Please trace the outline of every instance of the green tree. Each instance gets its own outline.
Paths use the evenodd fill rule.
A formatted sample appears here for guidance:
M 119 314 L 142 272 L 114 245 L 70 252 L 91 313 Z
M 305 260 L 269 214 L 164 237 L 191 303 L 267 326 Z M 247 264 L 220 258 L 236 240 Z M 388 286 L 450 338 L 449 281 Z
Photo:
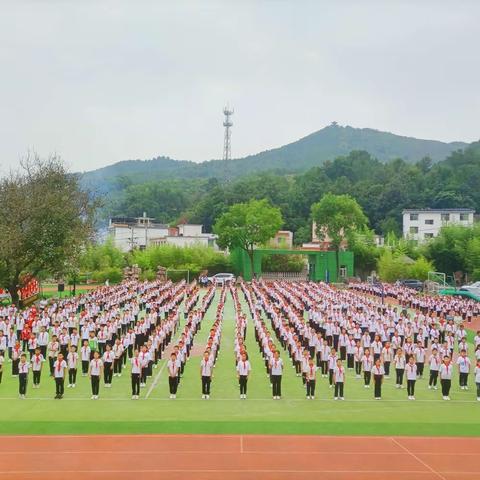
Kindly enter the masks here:
M 217 242 L 220 247 L 232 249 L 239 248 L 243 250 L 248 254 L 250 261 L 252 276 L 254 276 L 254 263 L 253 258 L 255 246 L 265 243 L 273 237 L 283 224 L 283 220 L 280 209 L 271 206 L 267 200 L 264 199 L 260 200 L 252 200 L 247 203 L 239 203 L 232 206 L 218 219 L 214 227 L 214 231 L 218 236 Z
M 336 253 L 336 262 L 337 274 L 339 267 L 339 253 L 341 245 L 344 240 L 352 240 L 353 234 L 360 231 L 366 227 L 368 221 L 357 201 L 348 195 L 336 195 L 328 193 L 317 203 L 311 206 L 312 218 L 316 225 L 316 233 L 319 238 L 324 240 L 328 237 L 330 239 L 332 247 Z
M 90 198 L 89 194 L 80 188 L 78 177 L 69 173 L 61 160 L 54 156 L 44 161 L 36 156 L 28 156 L 21 164 L 21 168 L 0 180 L 0 286 L 8 290 L 15 304 L 19 303 L 18 289 L 22 287 L 22 282 L 44 270 L 54 275 L 63 275 L 72 271 L 85 244 L 91 237 L 93 230 L 93 217 L 97 203 Z

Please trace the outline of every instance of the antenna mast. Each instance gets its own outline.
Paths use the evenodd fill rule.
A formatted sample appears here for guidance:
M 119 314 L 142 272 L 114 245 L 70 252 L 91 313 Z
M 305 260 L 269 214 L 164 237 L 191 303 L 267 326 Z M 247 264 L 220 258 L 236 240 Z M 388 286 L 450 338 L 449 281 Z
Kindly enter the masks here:
M 224 115 L 224 120 L 223 125 L 225 128 L 224 139 L 223 160 L 231 160 L 231 128 L 233 124 L 231 117 L 234 113 L 234 110 L 226 106 L 223 111 Z

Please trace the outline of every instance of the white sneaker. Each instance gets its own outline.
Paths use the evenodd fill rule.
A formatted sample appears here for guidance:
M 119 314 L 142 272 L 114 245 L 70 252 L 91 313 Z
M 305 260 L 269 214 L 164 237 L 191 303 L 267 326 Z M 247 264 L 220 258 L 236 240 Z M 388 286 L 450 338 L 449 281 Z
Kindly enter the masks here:
M 415 400 L 415 397 L 413 396 L 412 395 L 411 400 Z
M 72 388 L 72 386 L 73 385 L 69 384 L 68 383 L 67 388 Z
M 429 384 L 428 389 L 431 390 L 432 388 L 431 384 L 430 386 Z
M 206 399 L 209 399 L 210 397 L 210 395 L 206 395 Z
M 434 390 L 438 390 L 438 387 L 436 386 L 433 387 Z
M 91 398 L 93 401 L 95 399 L 95 395 L 92 395 Z
M 329 388 L 333 388 L 333 385 L 329 385 Z
M 450 400 L 450 397 L 448 396 L 447 395 L 446 400 Z
M 72 384 L 72 388 L 75 388 L 76 386 L 76 384 Z
M 206 395 L 202 394 L 202 399 L 205 399 L 206 397 Z
M 480 401 L 480 397 L 477 397 L 477 401 Z
M 176 394 L 174 394 L 173 397 L 173 399 L 176 399 Z
M 344 401 L 346 399 L 344 397 L 340 397 L 340 400 Z
M 467 386 L 464 387 L 465 390 L 469 390 L 469 387 Z
M 133 400 L 137 399 L 136 398 L 135 394 L 134 396 L 133 394 L 131 398 L 133 399 L 131 400 Z
M 334 397 L 334 400 L 338 400 L 338 397 Z
M 466 388 L 463 386 L 460 387 L 462 391 L 463 390 Z
M 447 397 L 445 396 L 441 397 L 444 399 L 442 400 L 447 400 Z
M 120 373 L 118 373 L 117 376 L 120 377 L 123 375 Z

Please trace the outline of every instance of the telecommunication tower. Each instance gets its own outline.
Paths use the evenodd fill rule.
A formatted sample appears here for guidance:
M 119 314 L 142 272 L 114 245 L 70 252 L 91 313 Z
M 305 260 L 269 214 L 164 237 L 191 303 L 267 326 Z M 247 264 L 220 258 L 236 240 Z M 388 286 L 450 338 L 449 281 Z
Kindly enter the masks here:
M 223 160 L 231 160 L 231 127 L 233 126 L 233 122 L 231 121 L 231 117 L 234 113 L 234 110 L 226 106 L 223 111 L 224 115 L 224 119 L 223 126 L 225 127 L 224 140 Z

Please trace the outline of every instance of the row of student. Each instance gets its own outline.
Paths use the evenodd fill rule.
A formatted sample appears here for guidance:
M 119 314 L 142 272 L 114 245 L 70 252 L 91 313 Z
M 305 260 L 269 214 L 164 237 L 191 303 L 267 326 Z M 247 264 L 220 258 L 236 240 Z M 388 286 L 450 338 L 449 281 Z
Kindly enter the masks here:
M 449 296 L 434 296 L 425 294 L 404 286 L 384 283 L 380 284 L 359 283 L 349 284 L 349 288 L 369 295 L 389 297 L 396 300 L 401 306 L 421 311 L 426 314 L 432 314 L 438 317 L 458 316 L 470 323 L 473 319 L 480 318 L 480 306 L 479 302 L 469 298 Z
M 405 352 L 401 348 L 394 352 L 387 346 L 372 356 L 369 349 L 365 349 L 365 355 L 360 346 L 355 357 L 355 367 L 358 378 L 364 366 L 365 385 L 368 389 L 373 369 L 378 360 L 384 372 L 388 377 L 391 361 L 395 360 L 397 383 L 397 389 L 402 387 L 405 368 L 407 368 L 408 384 L 409 392 L 413 388 L 411 364 L 415 365 L 415 378 L 422 377 L 425 358 L 425 352 L 420 344 L 418 352 Z M 277 336 L 281 335 L 280 328 L 287 332 L 286 336 L 292 341 L 293 345 L 287 345 L 298 375 L 302 374 L 305 385 L 309 364 L 311 368 L 313 363 L 309 350 L 303 348 L 302 344 L 295 335 L 289 337 L 288 324 L 278 328 L 279 321 L 274 311 L 266 303 L 265 297 L 258 302 L 268 309 L 274 328 L 277 332 Z M 339 359 L 335 351 L 327 345 L 328 354 L 325 360 L 321 360 L 322 374 L 326 377 L 327 369 L 331 387 L 335 385 L 333 374 Z M 450 358 L 447 353 L 439 357 L 435 348 L 430 359 L 430 373 L 429 388 L 436 388 L 436 383 L 439 370 L 443 368 L 441 358 L 450 362 Z M 460 389 L 468 389 L 467 381 L 471 363 L 463 349 L 457 360 L 459 371 Z M 451 375 L 451 366 L 446 371 Z M 445 394 L 443 399 L 447 399 L 449 394 Z M 257 293 L 261 294 L 257 287 Z M 414 398 L 413 394 L 408 397 Z
M 195 335 L 201 330 L 201 323 L 207 311 L 210 306 L 215 295 L 215 288 L 211 287 L 203 297 L 200 311 L 201 315 L 192 315 L 191 308 L 189 313 L 181 336 L 177 344 L 174 348 L 167 363 L 167 367 L 169 387 L 170 398 L 175 400 L 178 388 L 187 361 L 190 356 L 191 349 L 193 345 Z M 135 392 L 131 395 L 135 396 Z
M 32 353 L 38 346 L 45 357 L 53 334 L 59 344 L 60 351 L 65 354 L 71 344 L 77 345 L 91 338 L 91 331 L 95 332 L 95 337 L 99 349 L 105 348 L 106 344 L 113 346 L 115 339 L 122 334 L 135 332 L 137 339 L 137 347 L 143 344 L 142 337 L 148 334 L 149 329 L 158 321 L 158 315 L 164 313 L 167 306 L 171 309 L 180 302 L 184 294 L 185 287 L 183 283 L 175 285 L 171 284 L 165 285 L 154 284 L 144 291 L 150 296 L 154 295 L 155 303 L 150 300 L 154 307 L 155 312 L 148 311 L 144 318 L 140 319 L 138 315 L 139 306 L 135 291 L 130 291 L 127 284 L 123 293 L 120 304 L 114 304 L 106 308 L 106 303 L 97 304 L 93 299 L 97 295 L 91 294 L 88 302 L 83 304 L 80 313 L 74 308 L 80 301 L 70 300 L 74 304 L 70 306 L 54 304 L 38 311 L 34 308 L 29 308 L 22 312 L 17 311 L 15 315 L 0 318 L 0 331 L 7 332 L 5 349 L 13 349 L 15 342 L 23 338 L 22 350 Z M 111 293 L 115 298 L 115 288 Z M 25 339 L 25 332 L 29 334 Z
M 240 399 L 247 399 L 247 390 L 248 380 L 252 369 L 248 356 L 245 340 L 247 329 L 247 317 L 243 312 L 236 287 L 230 287 L 230 290 L 234 304 L 235 318 L 234 347 L 235 363 L 240 392 Z

